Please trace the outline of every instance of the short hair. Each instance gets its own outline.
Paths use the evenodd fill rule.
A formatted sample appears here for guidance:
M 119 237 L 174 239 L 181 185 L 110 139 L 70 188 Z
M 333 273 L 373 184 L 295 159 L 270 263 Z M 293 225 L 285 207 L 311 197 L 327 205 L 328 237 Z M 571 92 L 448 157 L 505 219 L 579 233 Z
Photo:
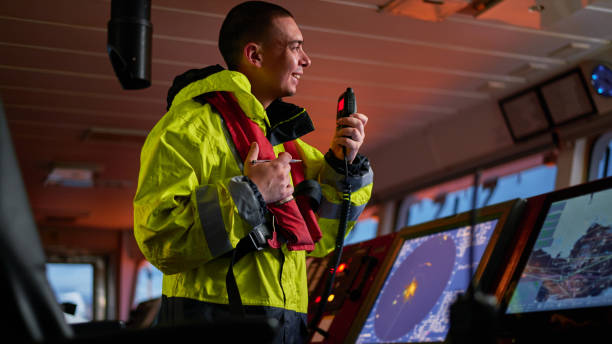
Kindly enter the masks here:
M 241 58 L 242 50 L 247 43 L 252 42 L 259 42 L 263 40 L 265 36 L 269 31 L 273 20 L 278 17 L 294 17 L 289 11 L 280 6 L 274 4 L 261 1 L 248 1 L 238 5 L 231 9 L 224 20 L 220 30 L 218 44 L 220 52 L 227 65 L 228 69 L 233 70 L 237 70 Z

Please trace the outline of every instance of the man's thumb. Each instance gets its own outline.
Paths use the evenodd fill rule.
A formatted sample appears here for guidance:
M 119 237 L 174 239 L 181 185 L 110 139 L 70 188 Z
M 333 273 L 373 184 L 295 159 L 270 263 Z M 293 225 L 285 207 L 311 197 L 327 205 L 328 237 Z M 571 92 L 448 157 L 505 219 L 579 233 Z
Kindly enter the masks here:
M 257 142 L 252 142 L 248 153 L 247 154 L 246 161 L 247 163 L 258 158 L 259 150 L 259 148 Z

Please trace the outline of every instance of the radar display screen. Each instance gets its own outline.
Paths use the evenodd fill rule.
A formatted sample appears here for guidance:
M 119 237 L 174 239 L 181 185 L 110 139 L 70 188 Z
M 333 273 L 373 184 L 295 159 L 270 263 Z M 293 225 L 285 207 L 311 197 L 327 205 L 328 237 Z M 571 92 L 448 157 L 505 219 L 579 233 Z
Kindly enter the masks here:
M 408 238 L 404 241 L 358 336 L 357 343 L 380 343 L 399 342 L 403 343 L 422 342 L 439 342 L 445 340 L 449 327 L 449 308 L 459 294 L 465 292 L 468 286 L 469 278 L 478 265 L 496 227 L 498 220 L 494 219 L 477 224 L 474 232 L 473 263 L 469 264 L 470 226 L 465 226 L 414 238 Z
M 552 202 L 545 217 L 528 259 L 506 310 L 506 314 L 512 314 L 607 306 L 612 305 L 612 190 L 608 189 Z

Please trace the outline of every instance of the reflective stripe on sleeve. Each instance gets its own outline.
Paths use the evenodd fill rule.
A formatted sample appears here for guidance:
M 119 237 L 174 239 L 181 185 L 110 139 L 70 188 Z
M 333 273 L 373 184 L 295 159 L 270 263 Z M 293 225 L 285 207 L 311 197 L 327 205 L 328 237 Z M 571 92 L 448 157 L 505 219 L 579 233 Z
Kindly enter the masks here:
M 330 219 L 339 219 L 342 206 L 342 204 L 337 204 L 330 202 L 323 198 L 322 201 L 317 211 L 317 213 L 320 217 Z M 362 212 L 365 208 L 367 204 L 356 206 L 351 204 L 349 208 L 349 221 L 356 221 Z
M 260 207 L 259 202 L 252 189 L 245 180 L 243 176 L 232 177 L 228 186 L 229 191 L 241 217 L 243 217 L 250 225 L 254 227 L 264 222 L 264 220 L 260 212 Z
M 329 164 L 325 163 L 321 172 L 321 183 L 322 183 L 334 186 L 338 190 L 343 190 L 345 176 L 336 172 Z M 362 187 L 367 185 L 373 182 L 373 172 L 371 168 L 369 168 L 368 172 L 361 176 L 349 176 L 348 181 L 351 186 L 352 191 L 354 192 Z
M 217 190 L 215 187 L 208 186 L 204 186 L 196 190 L 197 206 L 200 220 L 208 246 L 213 258 L 223 255 L 233 249 L 226 231 L 221 212 Z

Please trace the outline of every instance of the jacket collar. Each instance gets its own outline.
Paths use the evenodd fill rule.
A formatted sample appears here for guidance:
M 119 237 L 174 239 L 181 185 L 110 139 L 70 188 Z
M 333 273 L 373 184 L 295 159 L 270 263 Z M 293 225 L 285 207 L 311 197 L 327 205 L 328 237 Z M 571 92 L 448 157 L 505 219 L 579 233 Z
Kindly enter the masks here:
M 267 132 L 267 136 L 272 145 L 275 145 L 296 139 L 314 130 L 314 126 L 305 109 L 296 105 L 284 102 L 279 98 L 266 109 L 269 120 L 272 125 Z

